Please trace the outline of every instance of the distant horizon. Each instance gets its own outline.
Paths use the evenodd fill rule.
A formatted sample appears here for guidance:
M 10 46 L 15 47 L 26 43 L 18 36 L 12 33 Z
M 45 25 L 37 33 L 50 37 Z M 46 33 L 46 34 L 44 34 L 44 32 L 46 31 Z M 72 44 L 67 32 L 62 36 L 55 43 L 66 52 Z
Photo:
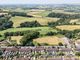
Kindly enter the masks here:
M 0 4 L 1 5 L 80 5 L 80 4 L 69 4 L 65 3 L 67 4 L 63 3 L 61 4 Z
M 0 0 L 1 4 L 0 2 L 0 5 L 13 5 L 26 4 L 39 4 L 43 5 L 50 4 L 71 4 L 75 5 L 76 4 L 80 5 L 80 0 Z

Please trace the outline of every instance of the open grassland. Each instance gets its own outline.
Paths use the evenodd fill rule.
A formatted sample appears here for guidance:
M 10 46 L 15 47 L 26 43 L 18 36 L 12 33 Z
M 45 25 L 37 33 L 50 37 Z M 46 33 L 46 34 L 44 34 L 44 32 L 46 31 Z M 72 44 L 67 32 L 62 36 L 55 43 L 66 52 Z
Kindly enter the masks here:
M 34 18 L 36 17 L 31 18 L 18 16 L 14 16 L 16 17 L 12 17 L 11 20 L 12 20 L 14 24 L 13 23 L 13 27 L 17 27 L 20 26 L 21 23 L 29 21 L 37 21 L 42 25 L 47 25 L 48 22 L 56 22 L 56 21 L 60 19 L 58 18 L 51 18 L 47 17 L 41 18 Z
M 26 31 L 30 30 L 34 31 L 38 31 L 42 34 L 44 34 L 50 31 L 57 32 L 57 30 L 49 27 L 36 27 L 32 28 L 11 28 L 6 30 L 0 31 L 0 35 L 1 33 L 2 35 L 6 32 L 13 32 L 22 31 Z
M 47 37 L 43 37 L 35 39 L 33 41 L 41 44 L 44 43 L 46 43 L 50 45 L 58 45 L 59 43 L 63 43 L 64 45 L 64 41 L 59 38 L 60 37 L 54 36 L 45 36 Z
M 56 26 L 56 28 L 63 30 L 73 30 L 80 29 L 80 25 L 62 25 L 60 26 Z
M 18 42 L 16 43 L 19 44 L 20 44 L 20 41 L 23 36 L 11 36 L 11 40 Z

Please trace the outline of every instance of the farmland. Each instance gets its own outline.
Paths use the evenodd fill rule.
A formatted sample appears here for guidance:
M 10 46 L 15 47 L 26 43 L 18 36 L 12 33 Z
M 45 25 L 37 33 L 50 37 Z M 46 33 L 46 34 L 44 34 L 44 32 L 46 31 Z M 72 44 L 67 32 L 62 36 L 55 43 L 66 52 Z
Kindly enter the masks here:
M 50 31 L 57 32 L 57 30 L 49 27 L 36 27 L 38 28 L 34 27 L 36 28 L 13 28 L 2 31 L 0 31 L 0 35 L 1 33 L 2 35 L 6 32 L 13 32 L 22 31 L 33 30 L 34 31 L 38 30 L 42 33 L 40 34 L 44 34 Z
M 16 17 L 12 17 L 11 20 L 12 22 L 13 20 L 14 25 L 13 23 L 13 27 L 17 27 L 21 25 L 19 24 L 24 22 L 31 21 L 37 21 L 42 25 L 47 25 L 48 22 L 56 22 L 56 21 L 60 19 L 58 18 L 51 18 L 47 17 L 39 18 L 34 17 L 32 18 L 24 17 L 14 16 Z
M 36 8 L 38 9 L 32 8 L 16 8 L 18 7 L 12 9 L 12 8 L 7 9 L 9 8 L 4 9 L 2 13 L 5 11 L 8 14 L 4 16 L 5 17 L 1 16 L 0 24 L 2 25 L 0 28 L 0 36 L 1 34 L 0 39 L 1 41 L 5 40 L 9 40 L 9 37 L 11 37 L 11 41 L 10 39 L 11 42 L 16 41 L 17 44 L 20 44 L 20 39 L 21 41 L 22 43 L 21 44 L 25 46 L 27 44 L 31 45 L 29 46 L 35 45 L 32 43 L 36 42 L 40 44 L 42 44 L 46 43 L 50 45 L 58 45 L 60 42 L 64 44 L 64 43 L 61 39 L 60 37 L 65 37 L 71 39 L 78 39 L 79 37 L 79 33 L 78 35 L 80 27 L 79 22 L 80 24 L 79 18 L 80 20 L 80 14 L 76 12 L 69 12 L 65 10 L 68 10 L 68 8 L 49 8 L 51 9 L 47 8 Z M 24 38 L 21 40 L 22 36 Z M 25 43 L 23 42 L 26 41 Z M 75 31 L 76 29 L 76 33 Z
M 21 36 L 11 36 L 11 40 L 18 42 L 16 43 L 19 44 L 20 44 L 20 39 L 23 37 Z
M 3 2 L 1 2 L 0 7 L 0 60 L 80 60 L 80 5 L 74 4 L 48 4 L 49 2 L 45 1 L 43 2 L 42 0 L 42 3 L 34 1 L 30 3 L 34 3 L 36 2 L 37 4 L 24 4 L 24 2 L 23 1 L 22 4 L 16 4 L 18 1 L 15 3 L 16 2 L 11 2 L 14 4 L 8 3 L 11 5 L 4 4 L 3 6 Z M 55 1 L 53 2 L 51 1 L 51 3 L 56 3 Z M 20 0 L 19 3 L 21 3 L 21 2 Z M 70 3 L 69 0 L 68 2 Z M 41 3 L 39 4 L 37 3 Z M 25 2 L 26 3 L 26 0 Z
M 80 25 L 63 25 L 61 26 L 56 26 L 56 28 L 63 30 L 73 30 L 80 29 Z
M 41 43 L 39 44 L 45 43 L 51 45 L 58 45 L 59 43 L 63 43 L 64 45 L 64 41 L 59 38 L 60 37 L 54 36 L 49 36 L 45 37 L 34 39 L 34 42 Z

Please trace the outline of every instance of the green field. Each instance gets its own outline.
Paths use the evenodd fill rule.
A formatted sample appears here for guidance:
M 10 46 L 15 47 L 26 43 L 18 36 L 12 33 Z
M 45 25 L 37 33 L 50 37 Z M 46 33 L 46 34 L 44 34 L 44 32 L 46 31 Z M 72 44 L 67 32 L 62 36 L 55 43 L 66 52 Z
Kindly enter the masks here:
M 50 31 L 57 32 L 57 30 L 49 27 L 36 27 L 32 28 L 11 28 L 6 30 L 0 31 L 0 35 L 1 33 L 2 35 L 6 32 L 13 32 L 22 31 L 33 30 L 31 31 L 40 30 L 38 31 L 42 34 L 44 34 Z

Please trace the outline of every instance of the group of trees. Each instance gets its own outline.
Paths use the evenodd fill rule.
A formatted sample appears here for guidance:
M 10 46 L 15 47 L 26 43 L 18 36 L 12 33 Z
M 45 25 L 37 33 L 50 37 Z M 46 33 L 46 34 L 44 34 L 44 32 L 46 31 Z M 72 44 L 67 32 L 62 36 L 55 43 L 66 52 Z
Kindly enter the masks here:
M 65 30 L 60 30 L 60 31 L 56 33 L 61 34 L 65 36 L 66 36 L 66 37 L 71 39 L 72 38 L 79 38 L 80 34 L 80 30 L 75 30 L 71 31 Z
M 0 20 L 0 30 L 3 30 L 13 27 L 13 22 L 9 20 L 11 18 L 7 17 L 1 17 Z
M 80 38 L 80 30 L 79 29 L 71 31 L 67 30 L 59 30 L 58 28 L 58 32 L 53 32 L 51 31 L 45 34 L 48 36 L 53 36 L 54 34 L 54 36 L 59 34 L 63 35 L 68 38 L 72 39 L 73 38 Z
M 55 22 L 48 22 L 48 26 L 53 27 L 60 25 L 78 25 L 75 23 L 70 23 L 70 19 L 66 19 L 62 18 L 61 19 Z
M 27 33 L 30 33 L 30 31 L 17 31 L 15 32 L 5 32 L 4 35 L 5 37 L 10 36 L 22 36 Z
M 57 34 L 57 32 L 55 32 L 49 31 L 51 32 L 47 32 L 46 35 L 48 36 L 52 36 Z
M 28 17 L 32 17 L 34 16 L 28 15 L 26 14 L 28 13 L 20 12 L 9 12 L 9 14 L 11 14 L 13 16 L 19 16 Z
M 80 18 L 80 14 L 75 14 L 71 15 L 71 14 L 60 13 L 50 12 L 52 13 L 48 14 L 48 17 L 55 17 L 60 18 L 73 19 Z
M 1 49 L 0 48 L 0 57 L 3 53 Z
M 20 27 L 40 27 L 41 26 L 40 23 L 36 22 L 38 21 L 33 21 L 31 22 L 25 22 L 20 24 Z
M 21 40 L 20 41 L 22 46 L 34 46 L 33 41 L 34 38 L 38 38 L 40 33 L 36 31 L 32 31 L 29 33 L 25 34 Z

